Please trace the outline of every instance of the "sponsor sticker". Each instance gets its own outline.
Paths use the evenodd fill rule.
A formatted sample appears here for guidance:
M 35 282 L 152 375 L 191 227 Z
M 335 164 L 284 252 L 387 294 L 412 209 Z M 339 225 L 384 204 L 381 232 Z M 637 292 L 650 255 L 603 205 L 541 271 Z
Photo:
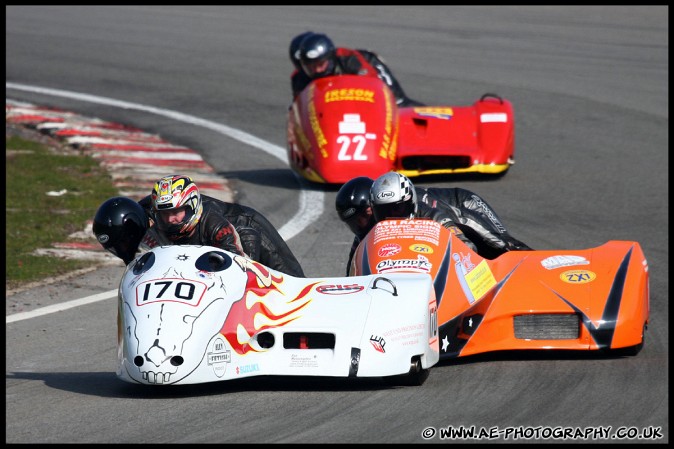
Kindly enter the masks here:
M 396 260 L 388 259 L 379 262 L 376 267 L 377 273 L 383 273 L 401 271 L 412 271 L 416 272 L 429 273 L 433 266 L 426 257 L 419 255 L 417 259 L 400 259 Z
M 452 255 L 455 262 L 456 275 L 467 299 L 471 304 L 480 298 L 496 285 L 496 280 L 487 262 L 483 260 L 475 266 L 470 260 L 470 253 L 464 256 L 463 253 L 453 253 Z
M 319 362 L 318 358 L 316 354 L 300 354 L 294 353 L 290 355 L 290 359 L 289 368 L 315 368 L 319 367 Z
M 329 285 L 323 285 L 316 287 L 316 291 L 321 294 L 336 295 L 350 294 L 362 291 L 365 287 L 363 285 L 355 284 L 341 285 L 343 284 L 331 284 Z
M 379 200 L 389 199 L 394 197 L 394 193 L 391 191 L 380 191 L 382 192 L 378 192 L 376 196 L 376 199 Z
M 236 373 L 237 375 L 248 374 L 255 372 L 259 372 L 260 370 L 259 365 L 256 363 L 252 364 L 251 364 L 239 366 L 236 367 Z
M 475 298 L 480 298 L 489 291 L 492 287 L 496 285 L 496 281 L 486 261 L 483 260 L 472 270 L 466 275 L 466 280 L 471 291 Z
M 395 243 L 387 243 L 382 246 L 378 251 L 378 255 L 381 257 L 391 257 L 401 252 L 402 248 L 399 244 Z
M 409 246 L 409 249 L 415 252 L 425 254 L 431 254 L 433 253 L 433 249 L 429 246 L 425 244 L 422 244 L 416 243 Z
M 436 301 L 434 300 L 429 303 L 429 345 L 431 345 L 437 341 L 438 335 L 438 323 L 437 308 Z
M 427 242 L 432 245 L 438 245 L 439 243 L 441 225 L 434 220 L 423 219 L 421 220 L 386 220 L 379 223 L 375 230 L 374 244 L 378 244 L 382 241 L 389 239 L 394 235 L 401 238 L 412 238 L 416 241 L 422 241 Z
M 596 275 L 594 272 L 587 270 L 570 270 L 566 271 L 560 275 L 560 279 L 566 283 L 579 284 L 587 283 L 591 282 L 596 279 Z
M 326 92 L 324 101 L 327 103 L 338 101 L 356 101 L 374 103 L 375 92 L 367 89 L 347 88 L 342 89 L 335 89 Z
M 573 255 L 555 255 L 547 258 L 541 261 L 541 265 L 546 269 L 551 270 L 557 268 L 578 265 L 587 265 L 590 263 L 585 257 Z
M 310 84 L 309 99 L 309 109 L 308 114 L 310 125 L 315 137 L 317 145 L 323 158 L 328 158 L 328 153 L 325 147 L 328 143 L 326 138 L 320 125 L 318 118 L 318 114 L 316 110 L 316 106 L 313 100 L 315 88 L 315 84 Z
M 395 346 L 399 345 L 404 346 L 411 346 L 419 344 L 420 339 L 423 339 L 425 332 L 425 323 L 418 323 L 397 328 L 384 332 L 381 338 L 386 338 L 387 343 L 393 342 Z M 436 310 L 431 317 L 431 321 L 437 320 Z M 437 330 L 437 321 L 436 324 L 430 324 Z M 433 302 L 433 307 L 435 307 L 435 302 Z
M 422 107 L 420 108 L 414 108 L 415 113 L 420 116 L 436 118 L 446 120 L 450 120 L 453 116 L 453 112 L 452 108 L 432 107 Z
M 507 122 L 507 114 L 505 113 L 485 113 L 480 115 L 480 119 L 481 123 L 496 123 L 500 122 L 505 123 Z
M 379 336 L 371 335 L 370 340 L 370 342 L 376 351 L 377 350 L 378 352 L 385 353 L 386 352 L 384 348 L 386 344 L 384 338 Z
M 214 373 L 217 377 L 222 377 L 226 371 L 227 364 L 231 362 L 231 351 L 227 350 L 223 339 L 218 337 L 214 340 L 209 352 L 207 354 L 207 362 L 209 366 L 212 366 Z

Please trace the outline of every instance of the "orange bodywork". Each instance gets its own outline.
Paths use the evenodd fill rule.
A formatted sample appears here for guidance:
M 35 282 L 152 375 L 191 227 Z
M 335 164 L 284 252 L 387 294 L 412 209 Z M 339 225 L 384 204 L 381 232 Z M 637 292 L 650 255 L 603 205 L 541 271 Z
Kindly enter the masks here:
M 357 275 L 406 271 L 428 273 L 433 278 L 438 306 L 438 319 L 441 359 L 501 350 L 551 349 L 562 350 L 611 350 L 625 348 L 641 348 L 649 315 L 649 278 L 647 262 L 639 243 L 631 241 L 610 241 L 595 248 L 575 250 L 516 251 L 506 253 L 493 260 L 485 259 L 470 249 L 451 232 L 431 220 L 387 220 L 378 224 L 361 243 L 354 256 L 350 274 Z

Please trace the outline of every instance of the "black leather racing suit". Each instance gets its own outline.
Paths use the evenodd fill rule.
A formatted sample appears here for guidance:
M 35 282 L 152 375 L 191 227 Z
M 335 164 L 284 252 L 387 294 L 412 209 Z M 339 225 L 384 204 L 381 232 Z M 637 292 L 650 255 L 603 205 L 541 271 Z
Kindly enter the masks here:
M 225 206 L 224 216 L 234 225 L 240 236 L 244 251 L 253 259 L 264 265 L 295 277 L 305 277 L 302 267 L 286 243 L 272 224 L 261 214 L 252 208 L 244 205 L 233 203 L 220 202 Z
M 448 214 L 452 220 L 477 247 L 478 254 L 485 258 L 492 259 L 508 251 L 519 250 L 532 250 L 529 246 L 511 236 L 497 215 L 484 199 L 469 190 L 458 188 L 433 188 L 415 187 L 418 201 L 442 210 Z
M 261 214 L 250 207 L 234 203 L 230 203 L 202 194 L 203 213 L 196 232 L 190 237 L 177 241 L 170 241 L 158 232 L 154 232 L 152 236 L 159 237 L 157 244 L 184 244 L 216 246 L 235 253 L 241 254 L 241 248 L 248 257 L 268 267 L 296 277 L 305 277 L 301 266 L 287 245 L 274 226 Z M 152 219 L 150 195 L 139 201 Z M 232 234 L 226 229 L 231 225 L 237 231 Z
M 336 64 L 333 75 L 349 74 L 358 75 L 366 75 L 373 69 L 381 80 L 385 82 L 395 96 L 397 104 L 402 107 L 413 106 L 423 106 L 423 103 L 410 99 L 405 93 L 390 69 L 380 57 L 375 53 L 368 50 L 360 49 L 356 50 L 344 48 L 338 48 L 336 51 Z M 312 80 L 303 71 L 299 70 L 291 75 L 291 85 L 294 97 L 302 91 Z
M 415 188 L 420 208 L 419 216 L 427 216 L 438 221 L 448 218 L 463 232 L 462 241 L 470 240 L 472 249 L 476 249 L 477 253 L 484 258 L 492 259 L 508 251 L 521 250 L 533 250 L 529 246 L 511 236 L 496 214 L 483 198 L 468 190 L 460 188 L 428 188 L 417 186 Z M 360 236 L 355 236 L 350 251 L 346 271 L 348 276 L 353 256 L 361 240 L 367 232 Z M 441 216 L 427 211 L 426 206 L 441 211 Z
M 444 210 L 439 208 L 434 208 L 423 202 L 418 202 L 417 211 L 414 218 L 429 218 L 439 223 L 451 231 L 472 250 L 477 251 L 477 248 L 475 244 L 465 236 L 461 229 L 458 227 L 456 222 L 452 219 L 451 215 Z

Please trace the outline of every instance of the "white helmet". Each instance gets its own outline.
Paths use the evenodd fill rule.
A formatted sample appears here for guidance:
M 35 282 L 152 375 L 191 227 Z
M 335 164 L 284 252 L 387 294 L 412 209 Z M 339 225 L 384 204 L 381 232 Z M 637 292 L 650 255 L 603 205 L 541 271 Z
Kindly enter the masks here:
M 412 218 L 416 215 L 418 208 L 416 192 L 412 183 L 406 176 L 396 172 L 388 172 L 376 179 L 371 187 L 370 194 L 374 219 L 378 222 L 387 218 Z

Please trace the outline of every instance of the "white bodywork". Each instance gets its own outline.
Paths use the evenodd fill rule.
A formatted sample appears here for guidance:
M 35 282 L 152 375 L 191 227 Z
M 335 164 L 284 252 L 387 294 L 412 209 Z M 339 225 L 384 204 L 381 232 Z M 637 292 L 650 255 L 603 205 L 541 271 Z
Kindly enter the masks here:
M 413 359 L 419 358 L 422 368 L 428 369 L 439 361 L 436 299 L 431 279 L 427 274 L 399 274 L 325 278 L 296 278 L 219 249 L 205 246 L 169 246 L 155 248 L 129 264 L 120 283 L 118 319 L 118 377 L 128 382 L 146 384 L 187 384 L 219 381 L 261 375 L 356 377 L 392 376 L 408 373 Z

